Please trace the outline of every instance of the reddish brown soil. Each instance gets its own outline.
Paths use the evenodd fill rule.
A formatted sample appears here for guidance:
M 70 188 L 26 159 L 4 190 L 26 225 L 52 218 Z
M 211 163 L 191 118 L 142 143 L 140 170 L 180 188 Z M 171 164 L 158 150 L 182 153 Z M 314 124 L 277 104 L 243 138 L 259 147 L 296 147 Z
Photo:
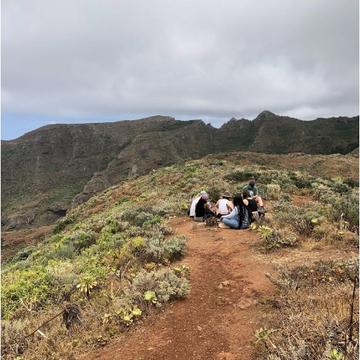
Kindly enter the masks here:
M 177 233 L 188 236 L 188 254 L 182 262 L 190 267 L 191 294 L 184 300 L 169 305 L 162 313 L 152 315 L 142 324 L 119 337 L 105 347 L 89 354 L 85 354 L 81 359 L 122 359 L 126 360 L 157 359 L 209 360 L 214 359 L 252 359 L 254 332 L 261 324 L 261 314 L 259 300 L 263 294 L 271 293 L 272 287 L 265 274 L 270 269 L 252 249 L 253 244 L 258 241 L 256 234 L 246 230 L 237 230 L 206 228 L 187 219 L 177 218 L 170 223 Z
M 42 226 L 43 227 L 24 229 L 22 230 L 6 231 L 1 234 L 1 257 L 3 261 L 16 254 L 20 249 L 25 247 L 29 245 L 34 245 L 43 240 L 52 232 L 53 227 L 52 225 Z

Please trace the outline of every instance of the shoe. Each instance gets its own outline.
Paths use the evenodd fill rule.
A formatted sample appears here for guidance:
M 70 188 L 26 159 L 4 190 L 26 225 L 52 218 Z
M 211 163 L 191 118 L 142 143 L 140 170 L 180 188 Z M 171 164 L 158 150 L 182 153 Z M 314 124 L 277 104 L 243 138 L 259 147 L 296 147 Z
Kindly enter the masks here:
M 218 224 L 219 228 L 226 229 L 230 229 L 230 227 L 225 224 L 221 222 Z

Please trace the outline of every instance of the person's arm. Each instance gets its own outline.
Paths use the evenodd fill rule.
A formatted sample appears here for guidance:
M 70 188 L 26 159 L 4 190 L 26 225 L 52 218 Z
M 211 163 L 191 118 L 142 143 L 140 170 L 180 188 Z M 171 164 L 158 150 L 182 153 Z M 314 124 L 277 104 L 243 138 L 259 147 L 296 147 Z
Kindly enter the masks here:
M 226 219 L 230 219 L 236 216 L 237 216 L 238 212 L 236 207 L 234 207 L 234 208 L 230 214 L 228 215 L 222 216 L 221 219 L 228 218 Z
M 257 196 L 258 194 L 258 190 L 256 185 L 254 185 L 253 192 L 254 196 Z
M 234 207 L 232 202 L 231 201 L 227 201 L 226 205 L 228 210 L 231 212 L 232 211 Z
M 246 207 L 247 206 L 249 205 L 249 201 L 247 199 L 243 199 L 243 203 Z

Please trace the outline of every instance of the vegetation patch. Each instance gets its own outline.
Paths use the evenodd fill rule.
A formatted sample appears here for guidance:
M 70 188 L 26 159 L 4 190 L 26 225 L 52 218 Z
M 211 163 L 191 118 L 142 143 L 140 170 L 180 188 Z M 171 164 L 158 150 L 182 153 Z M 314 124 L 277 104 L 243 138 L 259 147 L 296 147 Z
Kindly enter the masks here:
M 358 333 L 359 320 L 357 308 L 358 300 L 358 292 L 357 259 L 346 261 L 338 261 L 318 262 L 308 267 L 302 266 L 281 271 L 279 277 L 273 280 L 277 287 L 277 293 L 265 302 L 269 315 L 266 326 L 255 331 L 255 341 L 258 359 L 280 360 L 295 359 L 313 359 L 317 360 L 330 359 L 357 359 L 359 350 Z

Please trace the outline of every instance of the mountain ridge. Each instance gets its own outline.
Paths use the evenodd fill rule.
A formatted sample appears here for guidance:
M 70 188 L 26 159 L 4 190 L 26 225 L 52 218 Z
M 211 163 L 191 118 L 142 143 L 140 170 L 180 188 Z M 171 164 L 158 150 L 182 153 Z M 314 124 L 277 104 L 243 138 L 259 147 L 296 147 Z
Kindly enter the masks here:
M 154 116 L 137 120 L 128 120 L 105 123 L 73 124 L 51 124 L 32 131 L 16 139 L 2 142 L 2 175 L 3 179 L 2 198 L 3 225 L 8 229 L 37 224 L 45 224 L 53 222 L 71 206 L 79 204 L 89 199 L 93 194 L 128 178 L 145 174 L 153 169 L 189 159 L 196 159 L 208 154 L 233 151 L 250 151 L 280 154 L 295 152 L 314 154 L 349 153 L 358 147 L 358 116 L 350 118 L 344 117 L 306 121 L 277 115 L 265 110 L 253 120 L 241 119 L 233 119 L 217 129 L 199 119 L 182 121 L 168 116 Z

